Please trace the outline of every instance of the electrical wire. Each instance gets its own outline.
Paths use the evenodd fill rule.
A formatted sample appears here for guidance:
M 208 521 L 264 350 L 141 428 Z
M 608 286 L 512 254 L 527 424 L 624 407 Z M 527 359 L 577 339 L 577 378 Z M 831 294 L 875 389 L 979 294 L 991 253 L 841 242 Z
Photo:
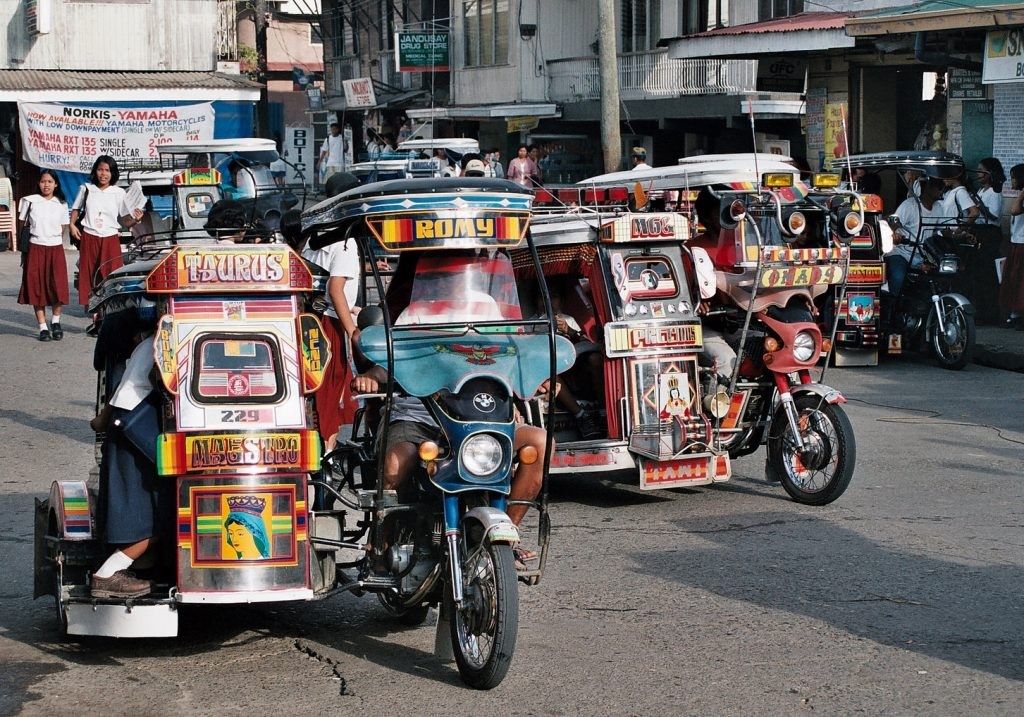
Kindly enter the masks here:
M 1013 444 L 1024 445 L 1024 441 L 1017 440 L 1004 435 L 1002 429 L 988 424 L 946 420 L 940 421 L 930 420 L 942 416 L 942 413 L 933 409 L 921 409 L 877 403 L 862 399 L 848 398 L 846 401 L 881 408 L 885 408 L 900 411 L 928 414 L 920 417 L 896 418 L 882 418 L 874 419 L 878 422 L 906 425 L 947 425 L 988 429 L 995 432 L 999 439 Z

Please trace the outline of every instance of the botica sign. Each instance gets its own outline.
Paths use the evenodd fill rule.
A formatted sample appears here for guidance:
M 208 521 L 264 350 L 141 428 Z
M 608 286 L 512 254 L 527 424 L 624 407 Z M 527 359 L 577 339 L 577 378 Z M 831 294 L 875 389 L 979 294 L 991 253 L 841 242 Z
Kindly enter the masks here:
M 990 84 L 1016 82 L 1024 82 L 1024 28 L 1019 27 L 1010 29 L 998 30 L 988 32 L 986 38 L 982 80 L 983 84 Z

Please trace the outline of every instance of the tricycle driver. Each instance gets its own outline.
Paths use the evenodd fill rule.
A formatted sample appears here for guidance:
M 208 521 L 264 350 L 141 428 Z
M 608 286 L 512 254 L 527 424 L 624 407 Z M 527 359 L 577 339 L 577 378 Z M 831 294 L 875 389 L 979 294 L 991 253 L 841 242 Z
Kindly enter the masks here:
M 420 258 L 415 270 L 415 281 L 422 287 L 425 277 L 434 284 L 428 293 L 404 286 L 412 266 L 400 264 L 388 292 L 388 302 L 397 327 L 425 323 L 455 323 L 519 319 L 518 298 L 505 294 L 501 286 L 490 288 L 491 294 L 474 287 L 471 279 L 481 276 L 472 265 L 474 259 L 467 257 L 466 272 L 437 271 L 436 267 L 453 260 Z M 418 450 L 420 444 L 427 441 L 438 442 L 442 437 L 441 429 L 420 399 L 403 393 L 395 397 L 391 409 L 382 480 L 385 490 L 401 490 L 419 461 Z M 529 507 L 516 501 L 533 501 L 541 491 L 543 478 L 543 461 L 520 461 L 511 480 L 508 514 L 514 524 L 519 526 Z M 547 434 L 540 428 L 520 422 L 515 431 L 513 449 L 515 456 L 529 445 L 542 457 Z M 355 394 L 377 393 L 388 380 L 387 371 L 378 364 L 353 378 L 350 386 Z M 537 557 L 536 551 L 516 548 L 517 566 Z M 472 277 L 465 286 L 456 287 L 453 283 L 464 277 Z M 546 394 L 549 385 L 546 380 L 537 393 Z M 513 281 L 503 287 L 505 291 L 516 291 Z M 508 262 L 507 256 L 499 255 L 493 261 Z

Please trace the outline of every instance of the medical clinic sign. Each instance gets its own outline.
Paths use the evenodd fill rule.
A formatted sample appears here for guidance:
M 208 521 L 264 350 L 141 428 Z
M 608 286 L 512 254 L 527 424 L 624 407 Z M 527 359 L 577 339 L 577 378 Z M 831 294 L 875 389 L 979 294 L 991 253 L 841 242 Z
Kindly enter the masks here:
M 19 103 L 19 116 L 24 159 L 39 167 L 73 172 L 88 173 L 97 155 L 109 155 L 119 162 L 155 160 L 158 146 L 179 142 L 212 139 L 214 130 L 214 111 L 211 102 L 184 106 L 139 108 L 91 107 L 54 103 Z

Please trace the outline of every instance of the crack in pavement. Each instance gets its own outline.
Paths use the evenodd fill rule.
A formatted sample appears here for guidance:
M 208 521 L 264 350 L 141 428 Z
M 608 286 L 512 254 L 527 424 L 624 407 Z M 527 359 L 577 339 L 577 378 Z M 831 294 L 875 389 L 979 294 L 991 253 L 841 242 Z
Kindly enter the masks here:
M 700 530 L 656 529 L 648 527 L 643 528 L 643 533 L 649 535 L 697 535 L 744 531 L 758 528 L 778 526 L 792 523 L 813 522 L 817 518 L 804 518 L 800 519 L 786 520 L 781 519 L 759 523 L 747 524 L 731 524 L 726 527 Z M 607 526 L 572 524 L 562 524 L 553 527 L 555 531 L 565 528 L 572 528 L 597 532 L 621 532 L 625 531 L 634 532 L 638 529 L 634 526 Z
M 334 679 L 340 680 L 339 696 L 354 696 L 354 693 L 348 690 L 347 681 L 340 671 L 340 663 L 326 655 L 322 654 L 318 650 L 308 643 L 301 639 L 295 639 L 293 644 L 295 649 L 309 657 L 331 668 Z

